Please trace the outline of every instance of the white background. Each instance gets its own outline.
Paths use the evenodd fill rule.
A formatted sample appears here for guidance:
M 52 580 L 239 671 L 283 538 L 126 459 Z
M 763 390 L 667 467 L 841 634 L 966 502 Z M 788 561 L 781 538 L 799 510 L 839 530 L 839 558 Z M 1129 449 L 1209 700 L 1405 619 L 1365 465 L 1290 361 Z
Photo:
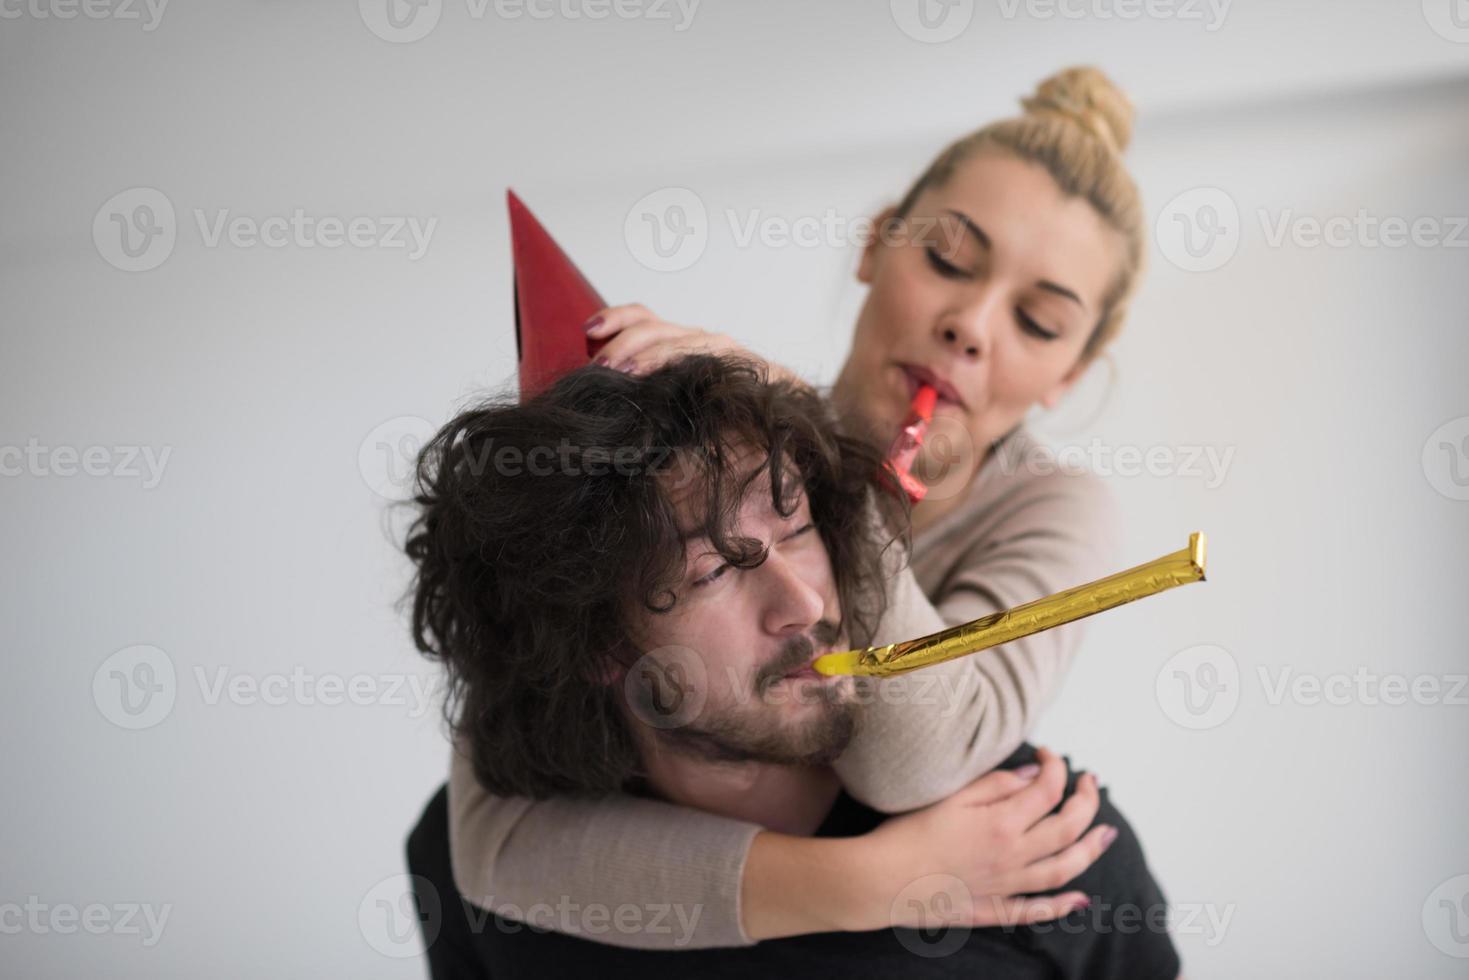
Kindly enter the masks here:
M 0 24 L 0 330 L 0 447 L 107 447 L 114 475 L 59 475 L 51 465 L 2 477 L 4 653 L 0 906 L 168 906 L 162 938 L 36 927 L 0 910 L 0 971 L 15 976 L 422 975 L 420 960 L 384 955 L 370 921 L 403 866 L 403 837 L 444 774 L 446 751 L 436 710 L 392 679 L 433 683 L 392 604 L 406 583 L 370 434 L 397 418 L 441 423 L 470 396 L 514 380 L 504 188 L 516 187 L 611 301 L 645 301 L 668 319 L 718 327 L 822 381 L 835 376 L 861 296 L 849 243 L 739 245 L 730 220 L 858 219 L 892 200 L 945 141 L 1010 109 L 1043 75 L 1071 63 L 1098 63 L 1133 95 L 1141 115 L 1130 157 L 1151 219 L 1179 229 L 1170 201 L 1195 188 L 1236 208 L 1237 251 L 1210 253 L 1196 272 L 1165 233 L 1114 358 L 1036 429 L 1054 444 L 1232 454 L 1223 474 L 1111 475 L 1127 517 L 1126 554 L 1139 562 L 1180 547 L 1195 528 L 1211 534 L 1210 581 L 1102 617 L 1037 737 L 1099 773 L 1136 826 L 1172 903 L 1230 916 L 1224 935 L 1180 934 L 1189 976 L 1463 976 L 1469 949 L 1469 905 L 1454 924 L 1436 899 L 1469 891 L 1464 766 L 1469 704 L 1378 704 L 1354 682 L 1344 705 L 1270 694 L 1283 677 L 1371 674 L 1450 679 L 1467 673 L 1465 593 L 1469 463 L 1465 244 L 1385 246 L 1357 230 L 1343 248 L 1269 239 L 1283 216 L 1433 218 L 1445 237 L 1469 210 L 1469 30 L 1455 29 L 1449 3 L 1245 2 L 1218 11 L 1183 3 L 1124 18 L 1115 2 L 955 5 L 944 44 L 910 37 L 911 4 L 705 1 L 692 16 L 591 19 L 571 0 L 546 19 L 442 0 L 432 31 L 410 44 L 381 38 L 382 3 L 178 3 L 158 20 L 43 16 L 71 9 L 10 3 Z M 226 217 L 437 218 L 425 255 L 398 248 L 208 245 L 200 227 Z M 637 201 L 671 187 L 688 188 L 706 209 L 707 246 L 685 270 L 658 273 L 639 260 Z M 163 194 L 176 213 L 174 250 L 151 271 L 123 272 L 106 246 L 110 198 L 135 187 Z M 160 650 L 175 670 L 172 708 L 148 728 L 121 728 L 104 660 L 139 644 Z M 210 698 L 219 678 L 293 675 L 377 684 L 377 704 Z M 1207 717 L 1179 700 L 1202 645 L 1238 674 Z M 170 452 L 159 481 L 129 475 L 115 446 Z M 1429 435 L 1454 419 L 1450 454 Z

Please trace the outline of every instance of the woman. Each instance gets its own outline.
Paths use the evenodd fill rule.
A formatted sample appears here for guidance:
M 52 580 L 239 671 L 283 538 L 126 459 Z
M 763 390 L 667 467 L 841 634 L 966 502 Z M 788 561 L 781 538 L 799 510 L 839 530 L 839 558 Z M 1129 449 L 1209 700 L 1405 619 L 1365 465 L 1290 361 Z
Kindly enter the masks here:
M 929 444 L 947 452 L 922 459 L 914 472 L 930 481 L 931 495 L 914 508 L 911 566 L 894 575 L 890 614 L 874 643 L 918 636 L 1099 577 L 1116 568 L 1114 511 L 1104 487 L 1090 475 L 1027 473 L 1012 466 L 1033 445 L 1021 424 L 1033 404 L 1052 408 L 1117 334 L 1141 268 L 1144 231 L 1138 195 L 1119 158 L 1130 134 L 1131 107 L 1106 78 L 1094 69 L 1069 69 L 1043 82 L 1021 116 L 984 127 L 948 147 L 878 224 L 886 232 L 865 247 L 857 277 L 870 288 L 832 396 L 847 415 L 888 436 L 897 431 L 919 384 L 933 384 L 941 395 Z M 449 789 L 455 882 L 469 901 L 503 911 L 561 899 L 613 908 L 649 897 L 702 909 L 702 922 L 684 946 L 727 946 L 804 933 L 906 924 L 882 884 L 860 877 L 813 841 L 645 799 L 500 799 L 479 788 L 467 759 L 456 753 Z M 922 672 L 949 694 L 945 711 L 873 701 L 837 770 L 849 794 L 883 812 L 919 811 L 884 823 L 865 842 L 897 868 L 942 867 L 996 903 L 977 903 L 976 925 L 1036 921 L 1084 907 L 1087 897 L 1076 891 L 1046 901 L 1010 897 L 1058 888 L 1094 860 L 1118 833 L 1102 825 L 1076 840 L 1097 805 L 1095 777 L 1082 777 L 1063 813 L 1085 817 L 1072 833 L 1039 841 L 1007 819 L 1006 805 L 1029 779 L 1052 779 L 1060 801 L 1059 762 L 1047 752 L 1012 757 L 1064 674 L 1080 632 L 1074 624 Z M 642 306 L 606 309 L 588 324 L 588 335 L 605 341 L 602 364 L 643 372 L 680 353 L 738 348 L 728 337 L 663 323 Z M 671 947 L 670 935 L 613 933 L 597 940 L 646 948 Z M 1012 767 L 1036 757 L 1039 767 L 989 772 L 1009 758 Z M 695 855 L 683 846 L 693 838 L 705 843 Z

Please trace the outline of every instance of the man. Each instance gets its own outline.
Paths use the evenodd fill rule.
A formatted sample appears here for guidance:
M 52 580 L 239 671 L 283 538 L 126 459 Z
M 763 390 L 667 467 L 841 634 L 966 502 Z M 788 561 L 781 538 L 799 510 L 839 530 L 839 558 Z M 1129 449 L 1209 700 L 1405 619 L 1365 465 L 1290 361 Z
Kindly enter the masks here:
M 407 544 L 418 569 L 413 614 L 415 642 L 447 665 L 452 693 L 449 713 L 482 781 L 493 793 L 533 796 L 630 792 L 702 809 L 797 836 L 852 837 L 875 829 L 883 818 L 845 795 L 831 767 L 859 724 L 854 679 L 822 677 L 809 668 L 817 656 L 868 637 L 882 614 L 883 537 L 870 512 L 883 455 L 842 433 L 820 398 L 801 386 L 768 382 L 758 368 L 736 359 L 698 355 L 638 378 L 595 368 L 575 372 L 524 404 L 485 407 L 462 414 L 437 435 L 421 459 L 420 517 Z M 910 929 L 794 936 L 736 949 L 647 952 L 542 932 L 460 905 L 435 835 L 444 817 L 432 809 L 410 843 L 410 860 L 444 909 L 429 948 L 436 975 L 655 977 L 662 975 L 1041 976 L 1117 969 L 1128 957 L 1177 965 L 1166 935 L 1084 927 L 962 930 L 931 940 Z M 1140 857 L 1118 847 L 1090 870 L 1089 890 L 1155 896 Z

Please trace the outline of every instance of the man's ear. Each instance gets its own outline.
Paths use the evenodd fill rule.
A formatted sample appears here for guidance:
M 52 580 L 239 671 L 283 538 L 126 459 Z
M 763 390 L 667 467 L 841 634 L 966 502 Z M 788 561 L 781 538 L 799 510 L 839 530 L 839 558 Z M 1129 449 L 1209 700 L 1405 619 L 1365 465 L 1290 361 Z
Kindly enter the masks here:
M 875 217 L 872 233 L 864 247 L 857 271 L 857 279 L 864 284 L 870 284 L 874 278 L 878 256 L 878 250 L 884 247 L 883 243 L 890 237 L 889 227 L 897 216 L 896 207 L 891 206 L 886 208 Z
M 1048 411 L 1056 408 L 1060 401 L 1086 372 L 1092 361 L 1088 358 L 1082 358 L 1060 379 L 1040 397 L 1039 401 Z

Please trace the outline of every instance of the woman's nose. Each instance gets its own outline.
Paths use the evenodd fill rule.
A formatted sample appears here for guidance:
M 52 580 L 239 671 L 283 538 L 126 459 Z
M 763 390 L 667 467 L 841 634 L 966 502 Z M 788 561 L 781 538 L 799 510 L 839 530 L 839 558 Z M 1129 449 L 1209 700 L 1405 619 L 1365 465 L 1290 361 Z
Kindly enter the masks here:
M 999 311 L 998 299 L 986 290 L 967 303 L 948 312 L 937 324 L 936 332 L 945 349 L 958 359 L 969 361 L 979 360 L 988 356 L 994 329 L 994 320 Z

